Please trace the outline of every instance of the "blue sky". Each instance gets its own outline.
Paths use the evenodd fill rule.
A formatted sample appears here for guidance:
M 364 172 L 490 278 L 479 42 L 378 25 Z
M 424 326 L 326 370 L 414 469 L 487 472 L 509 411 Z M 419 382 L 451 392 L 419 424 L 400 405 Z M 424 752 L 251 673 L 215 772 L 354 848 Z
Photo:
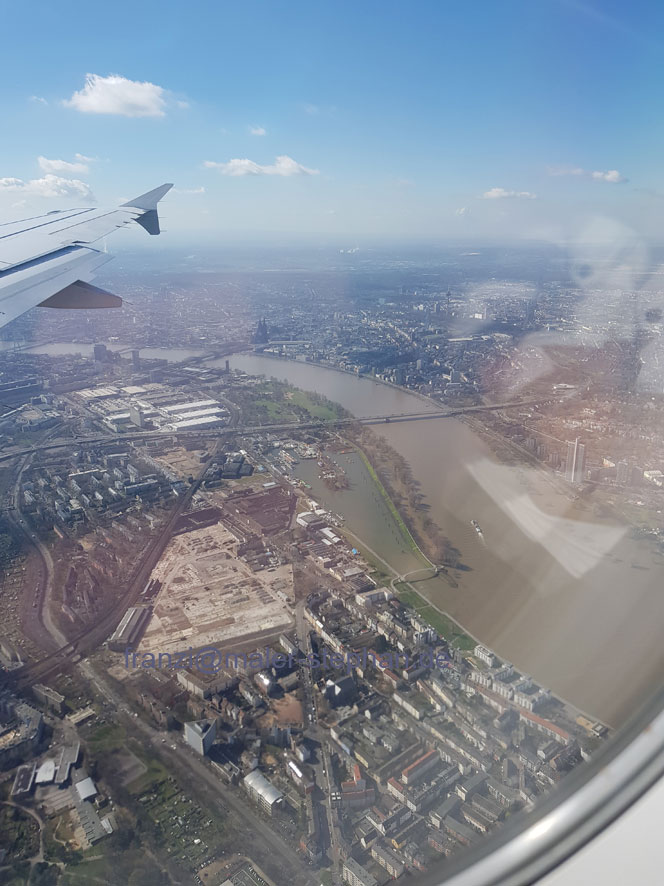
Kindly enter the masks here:
M 626 230 L 659 241 L 664 201 L 661 57 L 664 8 L 659 3 L 559 0 L 483 0 L 474 3 L 365 0 L 184 3 L 142 0 L 101 5 L 64 1 L 3 4 L 3 49 L 0 59 L 3 134 L 0 143 L 0 213 L 9 218 L 92 199 L 111 204 L 169 180 L 178 187 L 163 208 L 173 237 L 204 230 L 221 237 L 271 232 L 440 238 L 533 237 L 556 240 L 582 237 L 585 230 Z

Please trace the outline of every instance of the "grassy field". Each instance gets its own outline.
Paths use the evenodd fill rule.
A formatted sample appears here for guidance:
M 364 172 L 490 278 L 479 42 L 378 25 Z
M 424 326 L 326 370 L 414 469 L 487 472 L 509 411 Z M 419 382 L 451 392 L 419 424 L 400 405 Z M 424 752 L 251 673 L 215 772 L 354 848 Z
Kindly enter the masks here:
M 463 651 L 468 651 L 475 648 L 475 641 L 461 630 L 461 629 L 451 618 L 440 612 L 422 596 L 408 587 L 402 582 L 395 585 L 400 600 L 406 605 L 411 607 L 444 638 L 453 646 Z
M 66 867 L 59 882 L 63 886 L 79 886 L 83 883 L 106 883 L 110 886 L 151 886 L 155 883 L 168 882 L 165 866 L 176 876 L 175 882 L 190 882 L 192 874 L 210 854 L 217 851 L 227 836 L 227 825 L 224 815 L 218 810 L 201 808 L 194 796 L 179 784 L 156 754 L 117 723 L 105 723 L 90 729 L 85 739 L 90 756 L 97 761 L 97 776 L 111 785 L 109 778 L 116 778 L 113 768 L 114 757 L 127 757 L 128 750 L 148 768 L 123 786 L 119 782 L 114 786 L 119 799 L 116 809 L 118 827 L 113 835 L 81 854 L 79 858 L 66 859 Z M 160 849 L 158 861 L 150 849 Z
M 299 420 L 316 419 L 326 422 L 335 420 L 343 414 L 341 407 L 324 399 L 276 381 L 266 381 L 256 388 L 250 394 L 238 399 L 244 421 L 249 424 L 282 423 L 295 422 Z
M 464 633 L 459 625 L 446 615 L 440 612 L 422 596 L 411 588 L 407 582 L 395 582 L 394 587 L 401 602 L 412 608 L 445 639 L 453 646 L 465 652 L 474 649 L 476 643 L 470 636 Z M 373 569 L 370 576 L 379 586 L 384 585 L 389 587 L 393 576 L 387 573 L 382 565 L 375 560 L 370 553 L 354 540 L 349 540 Z
M 423 608 L 428 605 L 427 601 L 418 594 L 410 589 L 406 583 L 402 582 L 395 583 L 395 588 L 401 601 L 405 604 L 413 608 L 419 612 Z
M 289 402 L 306 410 L 312 417 L 320 419 L 324 421 L 331 421 L 339 418 L 339 411 L 333 403 L 316 403 L 305 391 L 295 390 L 289 397 Z
M 137 795 L 141 794 L 153 785 L 158 784 L 167 779 L 169 773 L 160 761 L 151 756 L 141 757 L 147 766 L 147 771 L 143 773 L 127 785 L 128 789 L 132 794 Z
M 394 584 L 400 600 L 417 611 L 434 629 L 452 645 L 464 651 L 472 650 L 476 644 L 474 640 L 462 631 L 460 627 L 450 618 L 439 611 L 406 583 L 400 582 Z M 430 561 L 426 558 L 415 541 L 367 457 L 361 449 L 357 448 L 365 466 L 388 506 L 392 516 L 408 544 L 426 566 L 430 566 Z M 365 559 L 374 565 L 376 570 L 372 577 L 388 585 L 393 577 L 385 574 L 384 567 L 376 562 L 369 552 L 358 546 Z
M 424 556 L 409 530 L 400 514 L 383 485 L 365 453 L 360 448 L 356 448 L 367 470 L 385 502 L 399 530 L 409 547 L 422 561 L 424 565 L 430 565 L 430 561 Z
M 148 773 L 137 780 L 137 785 L 142 789 L 138 798 L 142 808 L 142 815 L 149 817 L 151 823 L 150 828 L 155 842 L 165 849 L 167 855 L 186 862 L 194 869 L 209 855 L 210 845 L 215 846 L 219 841 L 221 834 L 220 822 L 210 818 L 193 799 L 182 792 L 177 784 L 169 780 L 164 769 L 163 777 L 159 778 L 158 774 L 154 772 L 152 780 L 145 780 Z
M 255 406 L 265 410 L 268 414 L 270 420 L 274 422 L 287 422 L 295 420 L 295 415 L 288 407 L 288 402 L 278 402 L 274 400 L 262 399 L 255 400 Z
M 440 612 L 431 605 L 428 605 L 419 610 L 419 614 L 442 636 L 453 646 L 463 651 L 469 651 L 475 648 L 476 643 L 471 637 L 464 633 L 458 625 L 452 619 Z
M 107 754 L 124 746 L 126 742 L 126 734 L 124 729 L 120 726 L 116 724 L 109 724 L 98 727 L 92 735 L 87 740 L 93 752 L 98 755 Z
M 68 864 L 58 882 L 59 886 L 81 886 L 85 884 L 105 883 L 109 886 L 124 886 L 128 883 L 146 886 L 151 883 L 166 882 L 165 876 L 159 868 L 146 854 L 142 847 L 124 847 L 120 851 L 111 840 L 102 842 L 91 848 L 80 862 L 74 865 Z

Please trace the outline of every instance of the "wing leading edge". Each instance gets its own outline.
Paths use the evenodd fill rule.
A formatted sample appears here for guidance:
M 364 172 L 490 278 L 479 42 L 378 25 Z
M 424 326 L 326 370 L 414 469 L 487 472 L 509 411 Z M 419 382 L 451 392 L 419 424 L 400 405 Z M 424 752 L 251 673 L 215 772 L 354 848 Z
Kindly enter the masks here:
M 74 309 L 119 307 L 122 302 L 121 298 L 89 284 L 100 266 L 110 260 L 111 256 L 90 245 L 117 229 L 135 220 L 152 236 L 160 233 L 158 203 L 173 185 L 168 182 L 113 209 L 76 209 L 51 212 L 45 215 L 0 225 L 0 328 L 35 306 Z

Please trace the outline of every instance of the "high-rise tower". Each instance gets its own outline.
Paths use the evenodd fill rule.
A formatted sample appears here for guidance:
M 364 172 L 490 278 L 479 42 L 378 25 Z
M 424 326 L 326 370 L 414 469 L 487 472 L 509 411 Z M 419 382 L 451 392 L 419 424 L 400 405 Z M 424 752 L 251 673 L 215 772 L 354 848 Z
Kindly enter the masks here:
M 573 441 L 567 441 L 567 454 L 565 478 L 568 482 L 576 484 L 581 483 L 584 478 L 585 452 L 585 445 L 579 442 L 579 437 Z

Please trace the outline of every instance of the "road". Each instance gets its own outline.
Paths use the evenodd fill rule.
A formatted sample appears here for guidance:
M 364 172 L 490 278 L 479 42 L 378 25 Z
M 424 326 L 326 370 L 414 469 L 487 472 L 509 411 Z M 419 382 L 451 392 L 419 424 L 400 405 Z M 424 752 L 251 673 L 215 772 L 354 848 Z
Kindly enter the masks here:
M 247 829 L 249 843 L 240 850 L 248 856 L 255 855 L 258 843 L 267 848 L 273 864 L 278 864 L 277 873 L 283 876 L 277 882 L 287 882 L 293 886 L 312 886 L 316 882 L 295 850 L 232 789 L 228 787 L 203 759 L 179 737 L 174 743 L 171 737 L 164 744 L 164 733 L 153 727 L 139 717 L 132 716 L 125 702 L 115 691 L 104 677 L 88 662 L 82 662 L 80 668 L 99 693 L 113 708 L 129 733 L 138 734 L 145 745 L 150 746 L 155 757 L 162 757 L 170 771 L 181 773 L 190 791 L 197 796 L 205 796 L 207 800 L 227 815 L 231 813 L 236 823 L 241 822 Z M 265 860 L 261 859 L 259 864 L 270 867 Z
M 288 880 L 295 886 L 311 886 L 313 880 L 304 867 L 302 860 L 289 844 L 231 790 L 224 785 L 216 774 L 181 741 L 176 742 L 174 750 L 163 746 L 163 734 L 138 718 L 132 718 L 126 706 L 103 677 L 87 662 L 81 661 L 79 666 L 82 672 L 132 730 L 141 734 L 159 755 L 169 758 L 172 765 L 185 771 L 185 783 L 196 785 L 215 805 L 226 813 L 230 810 L 236 821 L 243 822 L 250 837 L 260 836 L 262 846 L 268 847 L 271 855 L 280 860 L 279 873 L 288 873 Z M 62 647 L 49 662 L 50 667 L 59 668 L 63 660 L 58 655 L 66 657 L 78 654 L 82 640 L 95 638 L 95 648 L 99 637 L 106 633 L 112 621 L 117 621 L 126 607 L 126 597 L 140 592 L 153 568 L 171 537 L 173 527 L 180 514 L 186 509 L 199 486 L 207 468 L 207 462 L 176 507 L 161 534 L 149 548 L 135 572 L 127 593 L 123 599 L 123 607 L 114 607 L 111 614 L 113 620 L 108 623 L 108 615 L 89 632 L 84 632 L 74 644 L 70 643 L 53 622 L 45 602 L 49 597 L 48 590 L 43 594 L 41 608 L 44 613 L 44 625 L 51 635 Z M 19 672 L 21 686 L 35 681 L 40 663 L 33 667 L 28 666 Z M 36 544 L 45 560 L 49 584 L 53 565 L 49 552 L 41 543 L 29 538 Z M 31 458 L 27 455 L 19 471 L 16 482 L 16 494 L 20 489 L 21 474 Z M 252 841 L 245 850 L 249 856 L 256 853 L 256 842 Z M 17 526 L 30 537 L 22 522 L 19 511 Z M 41 678 L 50 671 L 42 669 L 37 675 Z M 40 855 L 35 861 L 43 858 L 43 846 Z M 223 794 L 223 801 L 219 800 L 218 794 Z
M 45 575 L 44 584 L 37 593 L 38 615 L 39 620 L 58 646 L 66 645 L 67 639 L 54 622 L 51 615 L 51 599 L 53 587 L 54 565 L 50 552 L 40 539 L 34 533 L 30 533 L 27 527 L 21 507 L 20 487 L 23 473 L 31 461 L 30 457 L 26 457 L 18 472 L 14 492 L 15 510 L 8 516 L 23 535 L 27 542 L 34 545 L 38 551 L 42 561 Z
M 81 445 L 165 437 L 186 437 L 221 439 L 230 436 L 325 428 L 337 428 L 355 424 L 365 424 L 370 425 L 391 422 L 395 423 L 453 418 L 462 415 L 520 407 L 543 403 L 542 398 L 535 400 L 506 402 L 501 404 L 479 405 L 415 413 L 405 413 L 346 418 L 326 421 L 291 422 L 249 426 L 234 425 L 232 419 L 228 426 L 206 431 L 181 431 L 153 430 L 133 431 L 120 434 L 94 434 L 52 441 L 28 448 L 6 451 L 0 455 L 0 462 L 22 457 L 35 452 Z
M 417 579 L 414 578 L 422 573 L 423 574 L 418 580 L 423 580 L 436 577 L 439 571 L 439 567 L 435 566 L 423 567 L 409 572 L 402 575 L 396 575 L 392 577 L 390 584 L 392 592 L 397 594 L 395 586 L 396 584 L 401 582 L 408 583 Z
M 318 725 L 318 717 L 311 669 L 305 664 L 300 663 L 299 668 L 300 684 L 303 689 L 303 708 L 305 719 L 309 724 L 306 728 L 306 734 L 318 741 L 320 752 L 320 759 L 312 764 L 316 782 L 322 793 L 322 800 L 317 801 L 323 808 L 319 820 L 321 824 L 326 820 L 327 828 L 327 842 L 329 842 L 329 859 L 337 872 L 339 865 L 339 848 L 336 834 L 337 830 L 331 799 L 333 789 L 331 760 L 326 741 L 327 737 L 324 731 Z M 305 656 L 309 656 L 312 652 L 308 626 L 304 616 L 306 601 L 301 599 L 296 605 L 295 613 L 296 617 L 297 643 Z
M 32 461 L 33 454 L 26 454 L 16 471 L 13 494 L 13 508 L 7 510 L 6 517 L 23 537 L 27 545 L 33 545 L 36 549 L 41 560 L 43 577 L 36 589 L 32 608 L 36 610 L 37 619 L 47 636 L 51 638 L 56 649 L 67 643 L 67 638 L 58 628 L 51 616 L 51 598 L 53 587 L 54 566 L 51 554 L 36 534 L 29 531 L 22 509 L 21 488 L 23 474 Z
M 127 590 L 96 622 L 60 645 L 56 651 L 35 662 L 12 671 L 11 678 L 21 688 L 43 679 L 60 669 L 67 659 L 75 659 L 98 647 L 113 631 L 128 608 L 137 601 L 153 569 L 171 538 L 176 521 L 189 505 L 193 496 L 200 486 L 208 466 L 209 459 L 202 466 L 194 481 L 178 501 L 161 532 L 147 547 L 129 577 Z M 54 639 L 60 634 L 56 626 Z M 210 457 L 214 458 L 214 450 Z

